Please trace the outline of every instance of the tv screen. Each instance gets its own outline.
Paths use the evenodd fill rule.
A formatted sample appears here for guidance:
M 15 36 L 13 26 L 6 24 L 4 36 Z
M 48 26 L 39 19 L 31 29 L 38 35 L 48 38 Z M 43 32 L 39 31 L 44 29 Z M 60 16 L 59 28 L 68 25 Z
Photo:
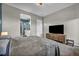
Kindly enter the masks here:
M 52 26 L 49 26 L 49 32 L 52 33 L 64 34 L 64 25 L 56 25 Z

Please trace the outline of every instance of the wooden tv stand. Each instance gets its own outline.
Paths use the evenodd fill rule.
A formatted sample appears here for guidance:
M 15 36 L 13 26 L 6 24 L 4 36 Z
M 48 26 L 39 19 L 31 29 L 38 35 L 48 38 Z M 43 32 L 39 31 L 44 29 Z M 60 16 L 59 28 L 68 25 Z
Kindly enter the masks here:
M 46 33 L 46 38 L 57 41 L 58 42 L 65 43 L 65 35 L 63 34 L 58 34 L 50 33 Z

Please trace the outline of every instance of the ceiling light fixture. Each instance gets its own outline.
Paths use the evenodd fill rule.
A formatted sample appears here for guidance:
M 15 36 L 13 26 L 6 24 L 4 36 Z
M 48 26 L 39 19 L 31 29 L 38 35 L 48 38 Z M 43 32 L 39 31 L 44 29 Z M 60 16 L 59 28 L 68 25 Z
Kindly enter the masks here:
M 43 6 L 44 4 L 43 5 L 43 0 L 37 0 L 37 6 Z
M 43 3 L 37 3 L 37 6 L 43 6 Z

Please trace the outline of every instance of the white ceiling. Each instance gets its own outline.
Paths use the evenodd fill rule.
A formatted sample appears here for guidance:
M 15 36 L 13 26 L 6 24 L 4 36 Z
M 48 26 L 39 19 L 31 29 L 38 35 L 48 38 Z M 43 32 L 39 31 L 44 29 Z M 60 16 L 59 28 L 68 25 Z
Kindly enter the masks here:
M 8 5 L 15 7 L 28 12 L 35 14 L 39 16 L 42 16 L 43 17 L 55 12 L 70 6 L 74 4 L 72 3 L 44 3 L 43 6 L 39 7 L 41 6 L 39 6 L 35 3 L 9 3 Z

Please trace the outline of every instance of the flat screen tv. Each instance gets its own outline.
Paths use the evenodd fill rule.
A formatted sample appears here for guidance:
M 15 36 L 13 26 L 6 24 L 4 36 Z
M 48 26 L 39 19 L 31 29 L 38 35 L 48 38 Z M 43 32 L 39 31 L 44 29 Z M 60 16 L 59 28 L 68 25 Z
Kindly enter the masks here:
M 60 34 L 64 34 L 64 25 L 55 25 L 53 26 L 49 26 L 49 33 L 55 33 Z

